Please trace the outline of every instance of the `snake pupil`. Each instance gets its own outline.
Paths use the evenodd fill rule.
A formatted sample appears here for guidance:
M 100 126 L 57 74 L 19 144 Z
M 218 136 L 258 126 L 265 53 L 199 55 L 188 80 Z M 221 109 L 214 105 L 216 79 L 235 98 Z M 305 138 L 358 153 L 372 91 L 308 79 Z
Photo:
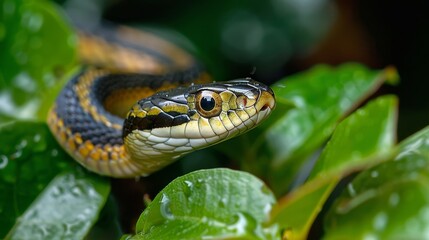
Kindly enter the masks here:
M 214 98 L 210 96 L 203 96 L 201 99 L 201 108 L 206 111 L 208 111 L 212 110 L 215 106 L 216 103 L 215 102 Z

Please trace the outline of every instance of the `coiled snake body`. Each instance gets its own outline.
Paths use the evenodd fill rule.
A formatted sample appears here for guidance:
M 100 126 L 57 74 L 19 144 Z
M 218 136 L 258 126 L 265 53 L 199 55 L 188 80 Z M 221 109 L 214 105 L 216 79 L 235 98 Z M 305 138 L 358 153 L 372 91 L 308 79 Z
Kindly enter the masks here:
M 69 81 L 58 97 L 48 116 L 48 124 L 55 137 L 71 156 L 88 169 L 103 175 L 122 178 L 147 175 L 162 168 L 186 153 L 212 145 L 240 134 L 254 127 L 267 117 L 275 105 L 273 90 L 265 85 L 247 78 L 224 82 L 210 83 L 210 77 L 188 53 L 168 42 L 149 33 L 119 26 L 104 26 L 79 33 L 79 53 L 86 67 Z

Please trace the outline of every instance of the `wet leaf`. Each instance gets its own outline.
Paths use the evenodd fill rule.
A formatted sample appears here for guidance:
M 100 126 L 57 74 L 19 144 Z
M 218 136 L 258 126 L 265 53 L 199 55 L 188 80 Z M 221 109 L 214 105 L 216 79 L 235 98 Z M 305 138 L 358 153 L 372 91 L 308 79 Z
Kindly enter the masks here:
M 97 219 L 100 211 L 106 200 L 110 187 L 103 178 L 92 175 L 82 175 L 71 173 L 59 175 L 46 187 L 42 193 L 17 221 L 13 228 L 5 239 L 53 239 L 57 238 L 66 239 L 83 239 Z
M 292 103 L 296 107 L 286 112 L 280 108 L 275 110 L 269 124 L 265 124 L 249 134 L 237 139 L 241 144 L 237 144 L 243 151 L 234 148 L 233 152 L 246 153 L 241 155 L 233 155 L 235 159 L 241 160 L 245 169 L 255 173 L 259 176 L 266 178 L 276 194 L 281 195 L 289 189 L 293 180 L 304 162 L 328 139 L 337 123 L 343 116 L 354 108 L 364 99 L 376 90 L 386 80 L 386 76 L 391 76 L 392 69 L 386 69 L 385 71 L 371 70 L 361 65 L 349 63 L 335 68 L 323 65 L 317 66 L 305 72 L 288 77 L 278 82 L 272 86 L 276 96 L 276 100 L 280 103 Z
M 269 212 L 275 201 L 273 194 L 261 181 L 248 173 L 225 169 L 212 169 L 192 172 L 176 179 L 160 192 L 142 214 L 137 222 L 136 229 L 137 234 L 131 239 L 194 239 L 198 238 L 211 239 L 278 239 L 276 226 L 266 227 Z
M 429 222 L 429 174 L 429 127 L 412 136 L 400 144 L 400 152 L 392 161 L 386 162 L 359 174 L 347 187 L 331 208 L 326 218 L 325 226 L 326 232 L 325 239 L 343 239 L 348 236 L 363 239 L 427 239 Z
M 0 139 L 4 140 L 7 144 L 0 144 L 0 191 L 3 197 L 0 200 L 0 237 L 3 237 L 11 229 L 17 218 L 22 215 L 36 198 L 45 188 L 58 174 L 67 173 L 76 175 L 75 178 L 88 178 L 89 184 L 93 181 L 98 184 L 93 191 L 99 191 L 104 194 L 106 186 L 110 186 L 107 180 L 98 180 L 99 177 L 86 171 L 64 152 L 55 140 L 44 123 L 24 122 L 15 122 L 0 126 Z M 60 212 L 62 208 L 73 209 L 73 204 L 67 205 L 65 204 L 60 207 L 50 204 L 45 204 L 43 208 L 45 212 Z M 27 215 L 27 220 L 38 221 L 38 218 L 29 219 Z M 89 218 L 84 221 L 90 221 Z
M 371 101 L 365 106 L 355 112 L 339 124 L 335 130 L 330 140 L 323 151 L 319 159 L 316 163 L 310 176 L 311 179 L 321 176 L 343 175 L 362 165 L 373 164 L 374 159 L 392 154 L 392 149 L 396 141 L 396 133 L 397 111 L 398 99 L 394 96 L 383 96 Z
M 301 187 L 297 189 L 282 199 L 273 211 L 273 222 L 279 223 L 281 227 L 288 229 L 290 235 L 295 239 L 302 239 L 306 238 L 310 227 L 331 192 L 341 178 L 352 172 L 366 168 L 386 159 L 391 156 L 393 147 L 395 142 L 397 104 L 397 99 L 392 96 L 384 96 L 372 101 L 362 108 L 355 112 L 339 124 L 317 162 L 310 179 Z M 289 216 L 299 216 L 292 218 Z
M 0 5 L 0 53 L 0 121 L 10 119 L 45 119 L 47 110 L 53 101 L 63 83 L 57 80 L 71 70 L 76 61 L 76 38 L 71 29 L 52 2 L 43 0 L 3 0 Z

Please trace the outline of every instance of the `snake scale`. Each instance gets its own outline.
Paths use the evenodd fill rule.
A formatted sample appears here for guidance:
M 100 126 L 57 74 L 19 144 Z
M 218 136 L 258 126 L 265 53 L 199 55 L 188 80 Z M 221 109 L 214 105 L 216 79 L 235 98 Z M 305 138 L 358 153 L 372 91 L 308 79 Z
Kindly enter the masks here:
M 94 28 L 79 30 L 79 54 L 84 67 L 66 85 L 57 98 L 48 115 L 48 124 L 56 139 L 70 155 L 86 168 L 99 174 L 120 178 L 124 178 L 148 175 L 164 167 L 185 154 L 223 141 L 252 129 L 268 116 L 275 106 L 274 93 L 268 86 L 248 78 L 222 82 L 213 82 L 201 65 L 190 54 L 171 43 L 151 33 L 122 26 L 105 24 Z

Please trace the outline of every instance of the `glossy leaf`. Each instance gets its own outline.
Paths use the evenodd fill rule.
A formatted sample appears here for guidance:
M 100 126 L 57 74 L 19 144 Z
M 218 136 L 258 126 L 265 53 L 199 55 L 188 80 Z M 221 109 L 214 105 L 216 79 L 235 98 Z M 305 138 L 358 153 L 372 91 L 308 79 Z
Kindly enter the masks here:
M 0 57 L 0 121 L 12 118 L 17 119 L 45 119 L 47 111 L 62 84 L 58 79 L 64 76 L 74 65 L 76 61 L 76 38 L 70 27 L 64 20 L 57 9 L 50 1 L 40 0 L 3 0 L 0 5 Z
M 246 144 L 241 144 L 243 151 L 249 153 L 244 156 L 235 155 L 235 159 L 242 159 L 244 168 L 267 179 L 276 194 L 280 195 L 290 188 L 291 183 L 307 158 L 328 139 L 337 123 L 343 116 L 357 106 L 360 102 L 377 89 L 395 69 L 388 69 L 381 71 L 371 70 L 359 64 L 345 64 L 335 68 L 323 65 L 315 67 L 305 72 L 285 78 L 272 86 L 278 102 L 292 102 L 296 107 L 282 114 L 275 111 L 283 111 L 279 109 L 274 111 L 275 119 L 271 119 L 270 123 L 258 128 L 250 134 L 236 140 Z
M 54 239 L 58 238 L 65 239 L 83 239 L 86 235 L 96 220 L 109 192 L 110 186 L 106 184 L 105 179 L 91 175 L 84 175 L 80 176 L 74 173 L 67 173 L 56 177 L 46 188 L 36 200 L 17 221 L 14 227 L 5 239 Z
M 264 224 L 268 221 L 268 215 L 275 200 L 270 190 L 259 180 L 248 173 L 225 169 L 212 169 L 193 172 L 176 179 L 160 192 L 142 214 L 137 222 L 136 229 L 137 234 L 132 239 L 231 239 L 278 239 L 276 225 L 267 228 Z
M 429 128 L 426 128 L 406 140 L 400 144 L 400 152 L 393 160 L 382 164 L 359 174 L 348 186 L 332 207 L 326 218 L 325 226 L 326 232 L 326 239 L 343 239 L 348 236 L 363 239 L 428 239 L 429 213 Z
M 99 177 L 86 171 L 65 153 L 57 143 L 44 123 L 22 122 L 14 122 L 16 123 L 5 124 L 0 127 L 0 137 L 5 143 L 0 145 L 0 191 L 3 197 L 0 200 L 0 236 L 3 237 L 12 227 L 15 222 L 24 212 L 29 211 L 28 207 L 45 188 L 58 174 L 65 173 L 69 173 L 87 179 L 88 184 L 97 183 L 94 191 L 106 198 L 106 189 L 109 185 L 108 181 L 99 179 Z M 68 205 L 64 203 L 61 207 L 45 203 L 43 208 L 45 213 L 54 212 L 60 212 L 62 208 L 66 208 L 71 212 L 74 208 L 72 204 Z M 30 220 L 38 222 L 40 219 L 35 217 Z M 84 221 L 95 221 L 96 219 L 87 219 Z M 26 230 L 19 227 L 19 231 Z M 61 225 L 61 220 L 56 222 Z M 99 208 L 103 206 L 101 202 Z
M 371 101 L 364 107 L 356 111 L 337 126 L 330 140 L 323 151 L 319 159 L 316 163 L 310 176 L 310 179 L 320 176 L 332 176 L 341 173 L 343 175 L 351 170 L 356 166 L 373 164 L 374 159 L 392 154 L 392 149 L 396 141 L 396 133 L 397 111 L 398 99 L 394 96 L 383 96 Z
M 359 109 L 339 124 L 317 162 L 309 181 L 299 188 L 288 195 L 280 201 L 273 211 L 273 222 L 279 223 L 280 226 L 288 230 L 288 234 L 292 236 L 292 239 L 304 239 L 308 233 L 309 228 L 333 189 L 341 178 L 355 171 L 367 168 L 391 156 L 393 147 L 395 142 L 397 104 L 397 99 L 392 96 L 385 96 L 372 101 L 363 108 Z M 289 216 L 299 216 L 292 218 Z

